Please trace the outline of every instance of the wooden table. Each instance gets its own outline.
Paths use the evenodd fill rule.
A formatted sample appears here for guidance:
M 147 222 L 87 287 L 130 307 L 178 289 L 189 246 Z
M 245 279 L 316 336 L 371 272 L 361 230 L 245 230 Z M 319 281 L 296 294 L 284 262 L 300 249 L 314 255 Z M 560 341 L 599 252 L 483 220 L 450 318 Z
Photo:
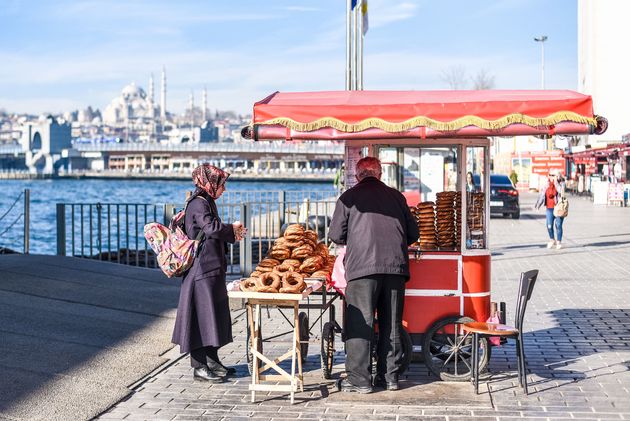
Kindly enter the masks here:
M 318 281 L 311 282 L 307 281 L 308 288 L 300 294 L 248 292 L 237 290 L 239 284 L 235 284 L 235 290 L 228 290 L 229 297 L 245 299 L 250 331 L 250 349 L 253 360 L 252 371 L 252 382 L 249 387 L 252 393 L 250 401 L 255 402 L 255 395 L 257 391 L 267 391 L 290 392 L 291 405 L 293 404 L 295 392 L 304 390 L 300 341 L 299 303 L 313 292 L 322 287 L 322 282 Z M 270 306 L 288 308 L 293 308 L 293 327 L 291 347 L 287 352 L 273 360 L 264 355 L 258 347 L 261 336 L 261 329 L 260 318 L 261 306 Z M 291 374 L 281 367 L 279 363 L 291 358 Z M 277 374 L 261 374 L 269 369 L 274 370 Z M 261 367 L 260 362 L 266 364 Z

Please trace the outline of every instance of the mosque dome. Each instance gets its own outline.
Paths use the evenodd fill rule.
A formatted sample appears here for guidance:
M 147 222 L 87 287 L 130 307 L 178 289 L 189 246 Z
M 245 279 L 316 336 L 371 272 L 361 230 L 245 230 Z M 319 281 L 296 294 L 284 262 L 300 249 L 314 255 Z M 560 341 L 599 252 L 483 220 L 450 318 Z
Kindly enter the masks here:
M 156 111 L 156 107 L 143 89 L 132 82 L 124 87 L 121 92 L 120 96 L 114 98 L 106 108 L 103 114 L 103 122 L 110 124 L 115 124 L 122 123 L 128 120 L 142 119 L 147 118 L 151 119 L 155 117 Z
M 146 94 L 144 90 L 136 85 L 134 81 L 132 83 L 124 87 L 121 93 L 122 98 L 129 100 L 140 98 L 144 99 L 146 98 Z

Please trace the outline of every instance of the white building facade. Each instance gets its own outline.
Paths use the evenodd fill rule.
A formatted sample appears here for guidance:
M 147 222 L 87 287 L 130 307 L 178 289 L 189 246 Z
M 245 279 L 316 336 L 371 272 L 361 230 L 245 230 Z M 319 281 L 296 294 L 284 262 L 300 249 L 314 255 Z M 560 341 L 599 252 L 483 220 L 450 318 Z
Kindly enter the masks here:
M 630 133 L 630 78 L 629 74 L 630 64 L 630 33 L 627 29 L 627 22 L 630 15 L 630 0 L 578 0 L 578 90 L 593 97 L 595 113 L 606 117 L 609 122 L 608 130 L 602 135 L 591 137 L 591 142 L 619 143 L 623 136 Z

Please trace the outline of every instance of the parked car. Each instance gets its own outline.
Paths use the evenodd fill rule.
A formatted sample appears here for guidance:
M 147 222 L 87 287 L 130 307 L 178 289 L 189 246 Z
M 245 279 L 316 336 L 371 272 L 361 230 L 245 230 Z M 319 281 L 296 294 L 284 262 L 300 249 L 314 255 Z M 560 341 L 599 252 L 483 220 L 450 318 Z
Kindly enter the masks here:
M 507 175 L 497 174 L 490 174 L 490 214 L 501 214 L 505 217 L 511 216 L 514 219 L 520 219 L 520 214 L 519 193 Z M 473 177 L 475 185 L 479 186 L 480 182 L 479 175 L 474 175 Z

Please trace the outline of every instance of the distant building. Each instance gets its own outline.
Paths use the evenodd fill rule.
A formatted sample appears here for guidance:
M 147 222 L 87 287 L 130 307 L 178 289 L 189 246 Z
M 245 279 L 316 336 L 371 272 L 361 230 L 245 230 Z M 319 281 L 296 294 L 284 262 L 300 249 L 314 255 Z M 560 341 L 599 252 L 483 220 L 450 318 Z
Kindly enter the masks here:
M 630 133 L 630 105 L 628 101 L 630 94 L 630 79 L 627 72 L 630 67 L 630 57 L 626 52 L 630 43 L 630 32 L 620 29 L 626 27 L 627 19 L 630 14 L 630 2 L 626 0 L 578 0 L 578 90 L 593 97 L 595 112 L 607 118 L 609 122 L 608 130 L 604 134 L 596 136 L 598 142 L 620 143 L 623 135 Z
M 50 174 L 56 171 L 55 162 L 59 165 L 62 151 L 72 147 L 71 138 L 71 125 L 67 123 L 58 123 L 54 117 L 50 116 L 37 122 L 27 122 L 22 128 L 22 136 L 20 142 L 26 155 L 26 165 L 31 172 Z

